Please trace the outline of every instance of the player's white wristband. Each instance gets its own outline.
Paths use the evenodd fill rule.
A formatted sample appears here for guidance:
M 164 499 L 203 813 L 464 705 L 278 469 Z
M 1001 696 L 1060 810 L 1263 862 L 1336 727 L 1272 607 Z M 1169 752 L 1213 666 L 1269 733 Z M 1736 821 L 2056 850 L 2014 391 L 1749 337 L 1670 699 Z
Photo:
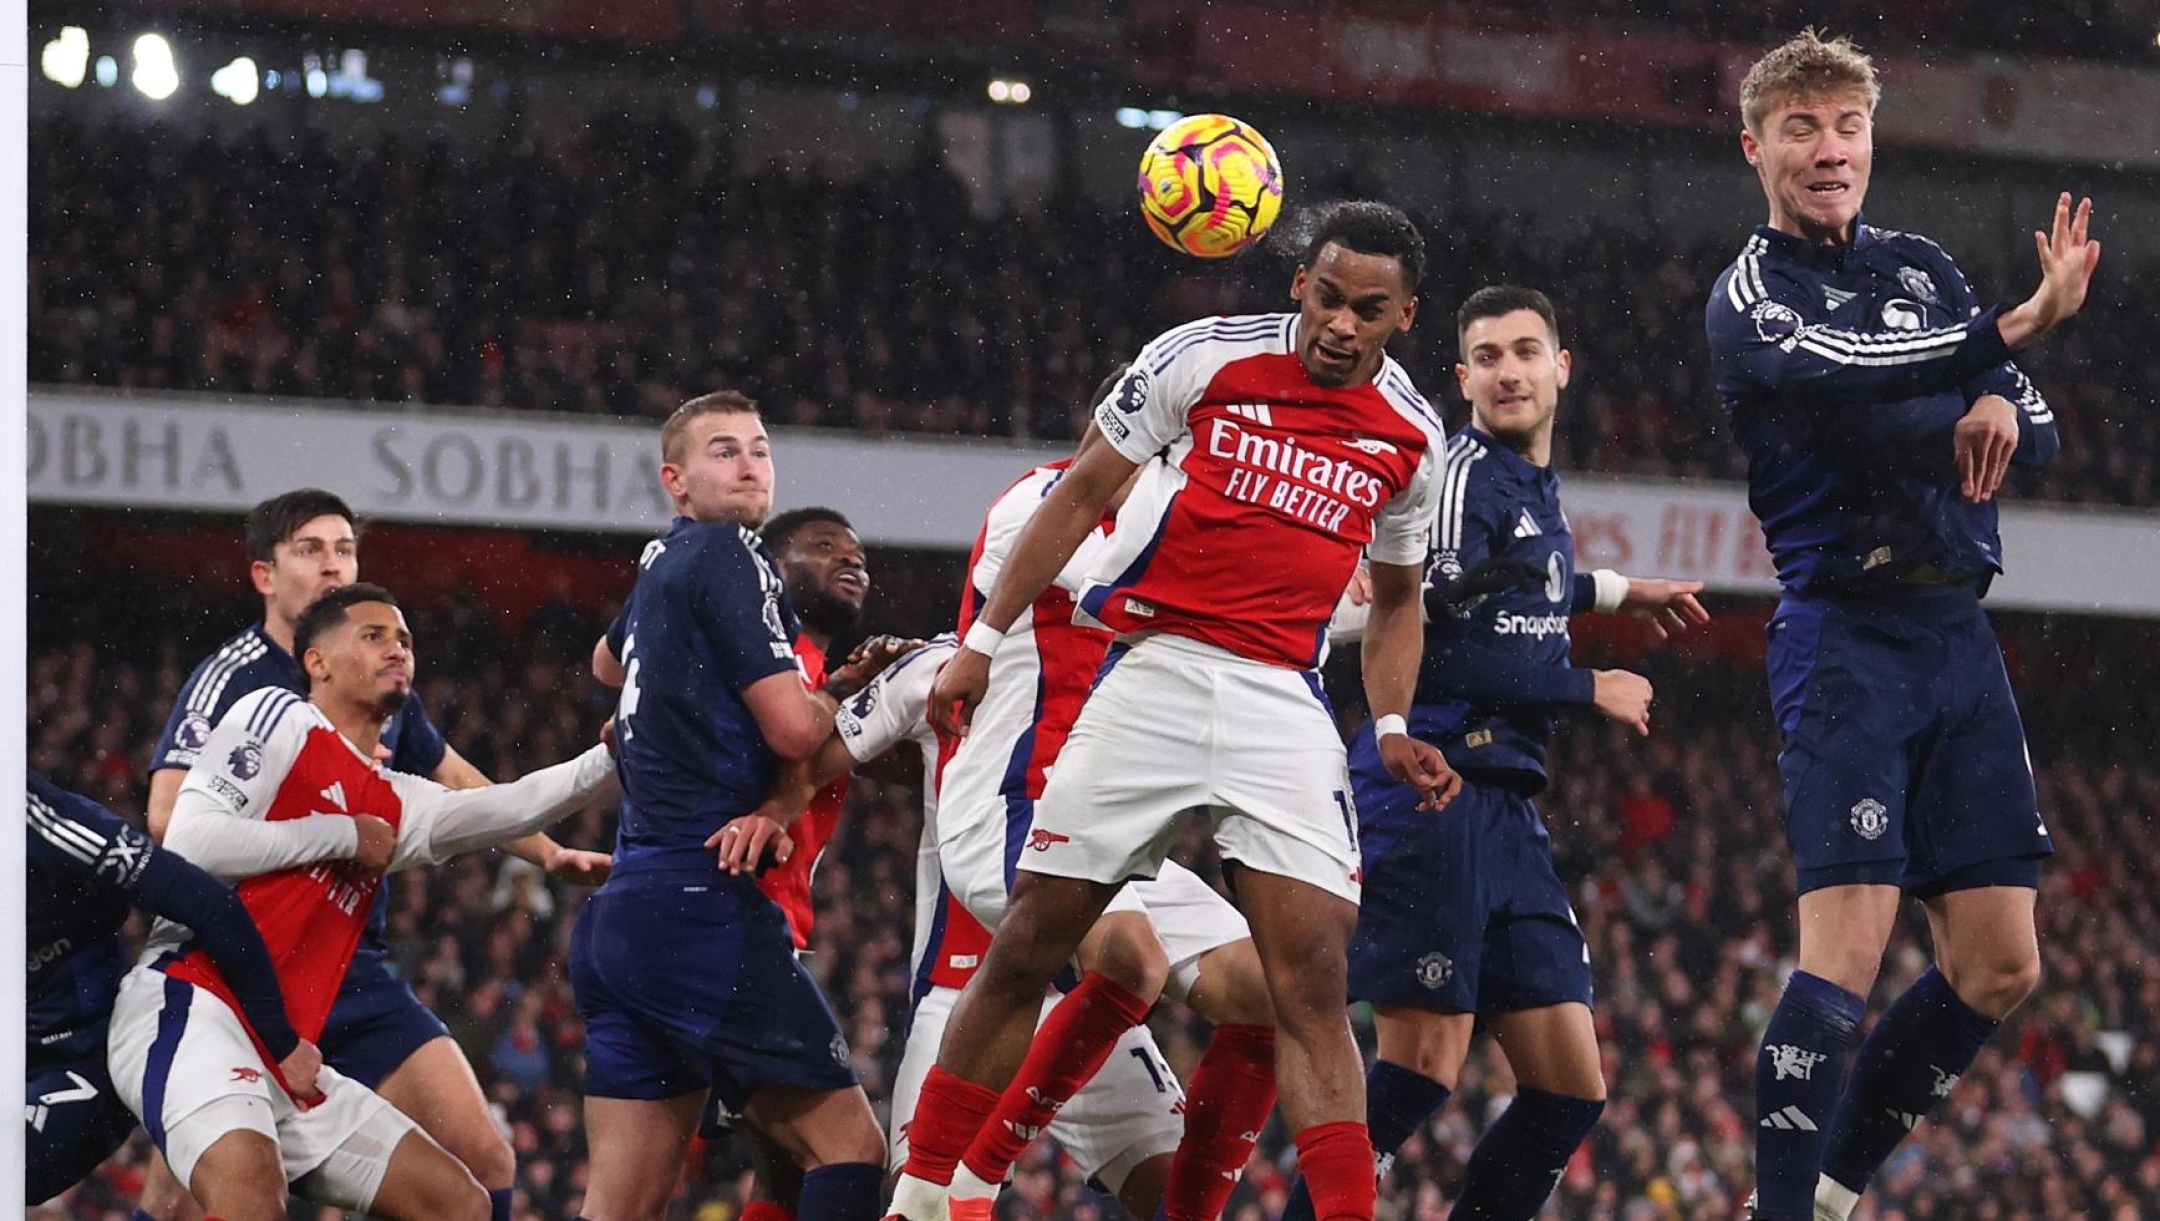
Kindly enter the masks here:
M 1614 570 L 1601 568 L 1591 573 L 1595 588 L 1594 609 L 1600 612 L 1611 612 L 1619 609 L 1627 597 L 1630 587 L 1628 578 Z
M 970 625 L 962 640 L 962 647 L 975 651 L 986 657 L 993 657 L 1006 634 L 979 619 Z
M 1398 735 L 1407 735 L 1407 725 L 1405 717 L 1399 714 L 1386 714 L 1376 718 L 1374 724 L 1375 739 Z

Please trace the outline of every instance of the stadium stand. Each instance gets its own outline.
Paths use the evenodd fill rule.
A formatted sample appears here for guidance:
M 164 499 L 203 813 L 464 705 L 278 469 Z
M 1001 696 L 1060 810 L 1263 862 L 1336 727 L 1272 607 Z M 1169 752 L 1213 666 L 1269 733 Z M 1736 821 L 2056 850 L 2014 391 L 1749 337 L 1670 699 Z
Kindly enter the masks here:
M 1565 0 L 1560 4 L 1507 0 L 1489 7 L 1522 20 L 1541 23 L 1600 22 L 1624 29 L 1663 28 L 1697 34 L 1712 29 L 1727 41 L 1770 44 L 1806 23 L 1853 37 L 1864 45 L 1925 47 L 2139 63 L 2150 56 L 2152 31 L 2134 4 L 2118 0 L 2083 0 L 2055 16 L 2036 8 L 1989 13 L 1989 20 L 1967 20 L 1978 8 L 1968 0 L 1937 0 L 1897 6 L 1878 6 L 1859 0 L 1827 0 L 1803 4 L 1778 0 L 1741 11 L 1706 0 Z M 1413 0 L 1380 0 L 1368 8 L 1408 13 L 1427 10 Z M 1480 9 L 1481 19 L 1493 20 L 1489 11 Z
M 656 417 L 690 394 L 724 383 L 753 393 L 776 423 L 886 433 L 1072 437 L 1076 406 L 1106 370 L 1162 326 L 1198 313 L 1275 301 L 1286 253 L 1199 273 L 1155 244 L 1132 216 L 1076 199 L 988 222 L 970 218 L 961 184 L 932 163 L 852 186 L 777 167 L 735 165 L 727 148 L 667 119 L 612 114 L 554 140 L 501 141 L 475 153 L 395 140 L 348 150 L 312 132 L 287 140 L 262 129 L 230 142 L 174 139 L 156 126 L 44 119 L 31 138 L 30 378 L 41 382 Z M 1742 472 L 1709 387 L 1698 304 L 1741 240 L 1677 247 L 1657 229 L 1617 221 L 1555 240 L 1516 217 L 1425 215 L 1433 250 L 1425 297 L 1440 306 L 1397 348 L 1422 387 L 1456 416 L 1448 309 L 1475 286 L 1505 279 L 1544 286 L 1558 301 L 1579 366 L 1555 451 L 1562 469 L 1732 479 Z M 2142 333 L 2160 313 L 2160 275 L 2126 266 L 2101 276 L 2085 314 L 2025 363 L 2060 412 L 2064 452 L 2044 473 L 2014 472 L 2010 498 L 2146 506 L 2160 501 L 2160 417 L 2142 407 L 2160 396 L 2160 352 Z M 2023 294 L 2033 275 L 2025 264 L 1965 268 L 1983 296 Z

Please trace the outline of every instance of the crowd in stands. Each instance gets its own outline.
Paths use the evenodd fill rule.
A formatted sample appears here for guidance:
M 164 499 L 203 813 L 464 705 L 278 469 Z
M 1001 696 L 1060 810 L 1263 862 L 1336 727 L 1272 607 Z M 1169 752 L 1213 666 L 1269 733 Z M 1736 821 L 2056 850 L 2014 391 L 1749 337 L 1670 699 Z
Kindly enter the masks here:
M 929 162 L 845 185 L 794 170 L 735 165 L 727 148 L 672 122 L 616 117 L 462 154 L 445 145 L 387 139 L 367 149 L 337 149 L 318 134 L 189 140 L 152 126 L 40 119 L 30 137 L 29 375 L 40 382 L 655 417 L 690 395 L 723 384 L 751 392 L 776 423 L 883 433 L 1071 438 L 1096 381 L 1158 330 L 1204 313 L 1276 309 L 1297 250 L 1280 238 L 1225 268 L 1204 267 L 1158 246 L 1132 213 L 1062 194 L 1052 206 L 988 220 L 973 217 L 960 183 Z M 1632 219 L 1556 240 L 1518 216 L 1424 215 L 1431 254 L 1423 318 L 1396 350 L 1428 395 L 1454 418 L 1452 304 L 1483 283 L 1522 281 L 1551 291 L 1578 361 L 1555 456 L 1566 470 L 1735 479 L 1742 467 L 1708 378 L 1701 303 L 1756 216 L 1734 216 L 1731 241 L 1689 246 Z M 2045 472 L 2014 474 L 2010 497 L 2143 506 L 2160 503 L 2160 351 L 2147 334 L 2160 309 L 2160 274 L 2110 261 L 2082 315 L 2024 361 L 2057 410 L 2064 451 Z M 2035 279 L 2031 266 L 1965 268 L 1984 298 L 2021 296 Z
M 1985 51 L 2037 58 L 2064 57 L 2150 63 L 2153 32 L 2148 10 L 2141 12 L 2132 0 L 2076 0 L 2056 8 L 2018 6 L 1989 10 L 1982 21 L 1972 0 L 1931 0 L 1884 6 L 1860 0 L 1776 0 L 1749 6 L 1722 5 L 1709 0 L 1565 0 L 1560 5 L 1507 0 L 1498 7 L 1541 21 L 1597 21 L 1625 28 L 1665 26 L 1699 36 L 1712 31 L 1720 42 L 1769 46 L 1810 24 L 1829 33 L 1848 35 L 1878 55 L 1915 57 L 1940 54 L 1946 50 Z
M 1646 743 L 1591 719 L 1564 724 L 1543 806 L 1593 954 L 1613 1104 L 1566 1174 L 1548 1216 L 1609 1221 L 1732 1218 L 1750 1185 L 1752 1067 L 1760 1032 L 1792 961 L 1792 894 L 1760 660 L 1708 648 L 1652 649 L 1622 632 L 1583 645 L 1584 653 L 1645 668 L 1661 694 L 1655 735 Z M 1895 1156 L 1858 1215 L 1862 1220 L 2108 1218 L 2160 1216 L 2160 773 L 2141 727 L 2160 723 L 2160 693 L 2133 680 L 2120 659 L 2152 654 L 2149 625 L 2021 618 L 2005 625 L 2009 661 L 2023 697 L 2046 816 L 2058 848 L 2039 898 L 2045 978 L 1953 1094 L 1948 1110 Z M 519 1155 L 520 1218 L 574 1217 L 586 1171 L 578 1110 L 581 1032 L 562 967 L 581 896 L 498 854 L 481 854 L 393 882 L 392 938 L 401 971 L 448 1022 L 508 1125 Z M 150 746 L 189 666 L 249 616 L 238 589 L 141 584 L 99 569 L 50 576 L 33 589 L 28 709 L 31 766 L 138 818 Z M 420 647 L 420 694 L 456 747 L 499 780 L 568 756 L 588 742 L 614 701 L 584 670 L 608 606 L 552 606 L 513 632 L 471 599 L 446 594 L 410 608 Z M 861 782 L 817 882 L 821 912 L 812 964 L 840 1014 L 869 1092 L 882 1106 L 904 1039 L 916 804 L 907 788 Z M 1383 1197 L 1384 1218 L 1439 1221 L 1474 1139 L 1511 1089 L 1502 1061 L 1481 1046 L 1450 1106 L 1405 1148 Z M 1117 1215 L 1083 1187 L 1056 1149 L 1040 1144 L 1021 1165 L 1003 1216 L 1073 1221 Z M 868 628 L 925 633 L 950 620 L 951 594 L 939 581 L 901 579 L 911 562 L 880 554 Z M 724 1141 L 691 1158 L 673 1217 L 733 1221 L 745 1163 Z M 142 1171 L 141 1137 L 70 1199 L 36 1217 L 124 1221 Z M 1281 1204 L 1292 1159 L 1280 1130 L 1268 1132 L 1226 1217 L 1267 1221 Z M 1917 908 L 1892 946 L 1873 1012 L 1923 967 Z M 1202 1047 L 1203 1030 L 1167 1005 L 1154 1018 L 1171 1063 L 1188 1071 Z M 611 821 L 591 814 L 557 829 L 566 844 L 607 845 Z M 1210 869 L 1204 831 L 1192 829 L 1180 853 Z M 1719 615 L 1761 617 L 1763 606 L 1717 604 Z

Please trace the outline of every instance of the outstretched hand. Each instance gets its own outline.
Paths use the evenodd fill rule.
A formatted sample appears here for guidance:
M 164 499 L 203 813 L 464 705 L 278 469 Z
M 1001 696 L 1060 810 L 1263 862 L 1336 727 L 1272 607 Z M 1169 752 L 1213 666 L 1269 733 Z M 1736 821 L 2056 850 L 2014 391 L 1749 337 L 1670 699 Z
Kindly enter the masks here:
M 605 853 L 558 846 L 548 857 L 543 867 L 548 876 L 558 882 L 588 888 L 596 888 L 608 881 L 612 866 L 611 857 Z
M 2049 232 L 2034 231 L 2036 251 L 2042 274 L 2042 283 L 2025 302 L 2003 315 L 1999 324 L 2005 342 L 2015 348 L 2031 342 L 2080 311 L 2100 256 L 2100 243 L 2089 238 L 2092 203 L 2090 197 L 2080 200 L 2073 211 L 2071 194 L 2065 191 L 2058 198 Z
M 2033 233 L 2044 280 L 2036 296 L 2045 294 L 2054 308 L 2048 315 L 2051 325 L 2076 314 L 2083 303 L 2100 254 L 2100 243 L 2088 237 L 2093 204 L 2089 196 L 2079 201 L 2073 214 L 2070 192 L 2059 195 L 2050 232 Z
M 1711 617 L 1696 596 L 1705 588 L 1701 581 L 1683 581 L 1659 578 L 1637 578 L 1629 577 L 1627 594 L 1621 603 L 1620 610 L 1646 621 L 1659 639 L 1668 639 L 1691 628 L 1706 625 Z

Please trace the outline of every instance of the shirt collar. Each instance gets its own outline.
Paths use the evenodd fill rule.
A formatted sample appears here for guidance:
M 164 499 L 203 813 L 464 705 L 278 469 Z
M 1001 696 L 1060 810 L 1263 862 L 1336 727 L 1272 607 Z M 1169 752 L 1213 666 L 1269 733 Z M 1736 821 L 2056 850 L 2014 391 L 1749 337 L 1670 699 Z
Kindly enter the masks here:
M 269 657 L 296 670 L 299 662 L 289 652 L 267 633 L 266 621 L 258 620 L 250 629 L 263 645 Z
M 1466 424 L 1461 431 L 1481 444 L 1494 459 L 1497 469 L 1521 482 L 1558 484 L 1558 474 L 1549 466 L 1540 468 L 1473 424 Z
M 1850 243 L 1827 245 L 1817 244 L 1775 229 L 1766 224 L 1756 226 L 1754 233 L 1780 255 L 1808 266 L 1827 271 L 1842 271 L 1849 265 L 1853 256 L 1878 240 L 1876 233 L 1865 223 L 1864 218 L 1856 216 L 1854 240 Z

